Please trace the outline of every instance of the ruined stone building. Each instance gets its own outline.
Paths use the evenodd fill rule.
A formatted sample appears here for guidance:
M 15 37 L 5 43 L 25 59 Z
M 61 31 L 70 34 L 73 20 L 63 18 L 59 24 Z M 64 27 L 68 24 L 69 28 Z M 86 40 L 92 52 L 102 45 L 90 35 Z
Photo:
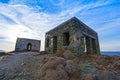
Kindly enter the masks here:
M 78 55 L 88 54 L 93 53 L 100 54 L 100 50 L 99 45 L 98 36 L 96 32 L 85 24 L 75 17 L 72 18 L 56 27 L 53 29 L 47 32 L 45 36 L 45 50 L 50 53 L 54 53 L 58 50 L 69 50 L 74 53 Z
M 39 52 L 40 50 L 40 44 L 41 44 L 40 40 L 29 39 L 25 38 L 17 38 L 15 49 L 15 51 L 32 51 Z

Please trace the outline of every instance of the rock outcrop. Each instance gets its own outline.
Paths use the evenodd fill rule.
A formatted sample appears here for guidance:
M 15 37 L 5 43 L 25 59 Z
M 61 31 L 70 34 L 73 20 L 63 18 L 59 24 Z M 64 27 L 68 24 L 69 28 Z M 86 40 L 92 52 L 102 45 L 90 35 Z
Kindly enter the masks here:
M 41 75 L 40 73 L 41 79 L 46 80 L 67 80 L 71 79 L 72 80 L 71 78 L 75 78 L 79 79 L 80 73 L 78 69 L 76 64 L 71 60 L 67 60 L 61 57 L 50 57 L 46 63 L 42 65 L 44 66 L 41 67 Z
M 71 60 L 75 58 L 75 56 L 71 51 L 67 50 L 63 53 L 63 57 L 66 59 Z
M 102 72 L 96 75 L 97 74 L 94 74 L 90 73 L 85 75 L 83 80 L 120 80 L 116 75 L 110 72 L 106 71 Z
M 52 55 L 45 53 L 47 52 L 41 52 L 45 54 L 43 54 L 31 52 L 21 52 L 16 54 L 15 52 L 10 55 L 2 56 L 0 56 L 0 80 L 120 80 L 120 56 L 107 56 L 101 55 L 91 54 L 84 56 L 79 57 L 74 55 L 74 54 L 67 50 L 68 51 L 58 51 L 56 54 Z

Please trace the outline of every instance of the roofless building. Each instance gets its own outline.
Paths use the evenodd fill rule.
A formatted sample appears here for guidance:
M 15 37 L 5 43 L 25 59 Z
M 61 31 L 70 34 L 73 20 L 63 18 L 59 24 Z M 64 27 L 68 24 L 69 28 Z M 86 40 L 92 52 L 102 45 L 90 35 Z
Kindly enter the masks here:
M 78 55 L 88 54 L 93 53 L 100 54 L 100 51 L 98 37 L 97 32 L 96 32 L 85 24 L 75 17 L 72 18 L 63 23 L 51 30 L 46 33 L 45 40 L 45 50 L 50 53 L 54 53 L 58 50 L 69 50 L 74 53 Z

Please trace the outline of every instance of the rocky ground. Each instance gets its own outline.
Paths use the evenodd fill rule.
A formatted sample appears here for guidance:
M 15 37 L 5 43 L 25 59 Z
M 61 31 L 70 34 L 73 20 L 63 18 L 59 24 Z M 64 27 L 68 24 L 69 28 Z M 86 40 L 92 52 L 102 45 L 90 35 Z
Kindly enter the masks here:
M 67 50 L 68 51 L 62 52 L 64 51 L 57 51 L 56 54 L 52 55 L 48 54 L 45 52 L 38 53 L 34 52 L 13 52 L 8 55 L 4 55 L 0 56 L 0 80 L 120 80 L 120 56 L 107 56 L 92 54 L 85 56 L 78 57 L 74 55 L 74 54 Z

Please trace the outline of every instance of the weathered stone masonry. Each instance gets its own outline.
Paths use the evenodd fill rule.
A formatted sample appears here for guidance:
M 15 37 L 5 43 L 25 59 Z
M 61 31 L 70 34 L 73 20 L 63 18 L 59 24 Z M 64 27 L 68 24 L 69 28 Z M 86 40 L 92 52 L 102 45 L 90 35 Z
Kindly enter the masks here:
M 17 38 L 16 46 L 15 47 L 15 51 L 34 51 L 39 52 L 40 50 L 40 44 L 41 44 L 40 40 L 29 39 L 23 38 Z
M 98 37 L 97 33 L 82 22 L 75 17 L 72 18 L 65 22 L 61 24 L 55 28 L 47 32 L 45 38 L 45 50 L 50 53 L 54 53 L 58 50 L 65 50 L 67 49 L 74 53 L 76 53 L 76 55 L 80 55 L 92 53 L 100 54 L 100 50 L 99 46 Z

